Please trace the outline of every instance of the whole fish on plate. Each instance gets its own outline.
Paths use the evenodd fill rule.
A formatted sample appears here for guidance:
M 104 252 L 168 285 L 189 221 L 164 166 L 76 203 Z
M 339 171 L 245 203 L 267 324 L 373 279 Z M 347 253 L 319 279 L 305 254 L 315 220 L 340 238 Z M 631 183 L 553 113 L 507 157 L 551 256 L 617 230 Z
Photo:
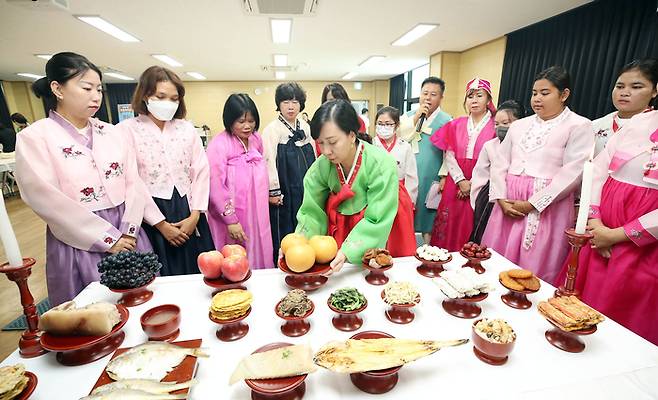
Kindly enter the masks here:
M 109 362 L 106 370 L 109 376 L 115 381 L 130 379 L 147 379 L 160 381 L 189 355 L 196 357 L 209 357 L 199 348 L 186 348 L 163 342 L 147 342 L 130 349 Z
M 139 390 L 125 389 L 120 389 L 92 395 L 79 399 L 82 400 L 165 400 L 186 399 L 188 394 L 173 395 L 171 394 L 154 394 Z
M 444 341 L 414 340 L 391 338 L 379 338 L 355 340 L 351 339 L 343 342 L 333 341 L 324 346 L 314 355 L 314 362 L 321 367 L 340 373 L 351 373 L 385 369 L 400 366 L 436 352 L 443 347 L 457 346 L 467 343 L 468 339 Z
M 193 379 L 189 381 L 180 383 L 172 382 L 160 382 L 152 380 L 140 379 L 128 379 L 114 382 L 100 386 L 93 390 L 91 394 L 97 394 L 109 392 L 116 390 L 123 389 L 141 390 L 142 391 L 154 394 L 166 394 L 175 391 L 189 388 L 197 382 Z

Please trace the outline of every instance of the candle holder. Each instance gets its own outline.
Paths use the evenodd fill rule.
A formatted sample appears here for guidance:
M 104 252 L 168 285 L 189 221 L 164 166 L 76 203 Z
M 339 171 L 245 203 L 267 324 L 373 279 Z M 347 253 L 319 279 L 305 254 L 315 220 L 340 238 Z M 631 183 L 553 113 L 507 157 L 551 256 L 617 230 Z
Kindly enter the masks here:
M 39 319 L 33 297 L 28 286 L 28 278 L 31 274 L 31 269 L 36 261 L 32 258 L 23 258 L 23 265 L 19 266 L 10 266 L 9 263 L 5 263 L 0 266 L 0 272 L 4 273 L 10 281 L 16 282 L 20 293 L 21 302 L 28 327 L 22 334 L 19 340 L 19 353 L 22 358 L 32 358 L 48 353 L 40 344 L 40 333 L 38 330 L 38 321 Z
M 574 296 L 579 297 L 579 291 L 575 288 L 579 259 L 579 254 L 582 247 L 589 242 L 589 240 L 594 236 L 589 233 L 580 234 L 576 233 L 574 229 L 571 228 L 564 231 L 571 246 L 568 261 L 568 269 L 565 283 L 555 291 L 555 296 L 559 297 L 562 296 Z

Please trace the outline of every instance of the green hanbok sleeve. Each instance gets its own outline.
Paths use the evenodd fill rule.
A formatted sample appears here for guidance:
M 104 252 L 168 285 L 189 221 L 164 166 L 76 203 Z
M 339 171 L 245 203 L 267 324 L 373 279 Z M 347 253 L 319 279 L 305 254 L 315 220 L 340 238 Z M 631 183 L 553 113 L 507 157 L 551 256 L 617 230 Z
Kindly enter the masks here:
M 369 165 L 368 180 L 365 187 L 367 204 L 363 219 L 357 223 L 347 237 L 341 248 L 350 263 L 360 265 L 364 252 L 370 248 L 385 247 L 398 209 L 398 195 L 399 185 L 397 173 L 397 166 L 395 160 L 386 153 L 381 157 L 377 157 L 376 163 Z
M 311 166 L 306 173 L 303 181 L 304 193 L 302 203 L 297 214 L 297 225 L 295 232 L 303 235 L 307 238 L 317 235 L 326 235 L 328 227 L 328 218 L 325 209 L 326 202 L 330 191 L 328 184 L 328 180 L 330 163 L 326 160 L 318 159 Z

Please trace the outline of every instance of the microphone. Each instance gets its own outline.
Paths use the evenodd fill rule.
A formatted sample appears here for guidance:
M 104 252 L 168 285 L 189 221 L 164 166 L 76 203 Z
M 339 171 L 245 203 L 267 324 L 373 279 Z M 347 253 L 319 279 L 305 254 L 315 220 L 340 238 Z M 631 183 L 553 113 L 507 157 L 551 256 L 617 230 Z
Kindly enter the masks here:
M 426 114 L 424 113 L 422 113 L 419 118 L 417 123 L 415 131 L 418 133 L 420 133 L 422 129 L 422 126 L 426 118 Z

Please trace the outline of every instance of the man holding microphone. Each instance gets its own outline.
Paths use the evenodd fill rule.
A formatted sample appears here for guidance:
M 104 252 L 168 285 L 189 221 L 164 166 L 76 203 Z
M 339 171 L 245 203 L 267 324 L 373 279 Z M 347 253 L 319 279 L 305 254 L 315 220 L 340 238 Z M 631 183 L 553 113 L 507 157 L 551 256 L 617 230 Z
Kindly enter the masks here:
M 422 84 L 419 100 L 419 108 L 408 112 L 401 117 L 399 135 L 403 139 L 410 143 L 416 158 L 418 173 L 418 195 L 415 207 L 414 226 L 415 232 L 422 232 L 424 243 L 429 243 L 434 219 L 437 208 L 427 208 L 426 200 L 432 197 L 436 200 L 436 196 L 442 189 L 448 170 L 443 166 L 443 152 L 432 144 L 429 139 L 433 132 L 437 130 L 453 118 L 442 110 L 440 106 L 445 90 L 445 83 L 442 79 L 432 76 L 425 79 Z M 430 200 L 430 207 L 436 207 L 438 202 Z

